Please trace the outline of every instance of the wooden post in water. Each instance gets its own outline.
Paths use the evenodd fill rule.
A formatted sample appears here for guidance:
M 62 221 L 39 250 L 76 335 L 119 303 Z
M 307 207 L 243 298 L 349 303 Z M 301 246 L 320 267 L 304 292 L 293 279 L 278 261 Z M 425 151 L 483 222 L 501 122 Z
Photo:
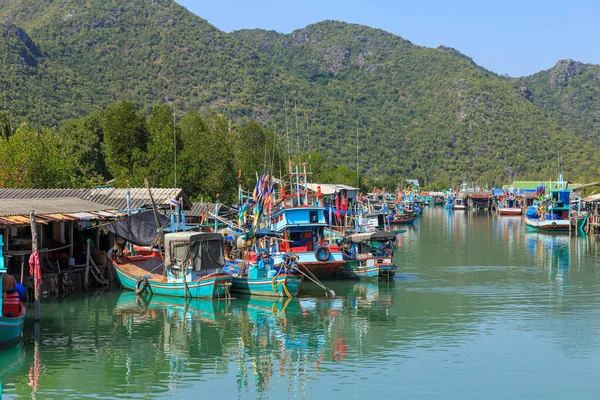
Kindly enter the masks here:
M 90 259 L 90 240 L 88 237 L 87 241 L 87 245 L 86 262 L 86 266 L 84 280 L 84 288 L 87 289 L 89 288 L 89 279 Z
M 34 272 L 34 297 L 35 301 L 34 310 L 34 322 L 39 322 L 40 318 L 40 295 L 38 285 L 36 284 L 37 280 L 42 278 L 37 276 L 38 269 L 34 266 L 33 270 Z M 34 210 L 30 214 L 30 223 L 32 239 L 32 253 L 34 254 L 38 252 L 37 233 L 37 228 Z M 41 267 L 40 272 L 41 274 Z

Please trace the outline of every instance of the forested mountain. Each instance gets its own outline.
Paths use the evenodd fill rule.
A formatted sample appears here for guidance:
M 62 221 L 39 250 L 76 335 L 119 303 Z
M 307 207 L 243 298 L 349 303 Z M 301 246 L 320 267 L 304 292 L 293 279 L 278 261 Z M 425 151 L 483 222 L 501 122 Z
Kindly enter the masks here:
M 600 66 L 587 64 L 571 60 L 561 60 L 552 68 L 522 79 L 523 83 L 531 94 L 534 103 L 550 114 L 555 116 L 560 122 L 582 137 L 589 140 L 595 145 L 600 145 Z
M 504 78 L 475 65 L 471 59 L 446 46 L 435 49 L 417 46 L 393 34 L 363 26 L 327 21 L 287 34 L 258 30 L 224 33 L 170 0 L 0 0 L 0 110 L 9 111 L 18 124 L 23 117 L 38 126 L 60 126 L 64 119 L 84 116 L 105 108 L 119 100 L 131 100 L 146 111 L 159 104 L 173 104 L 179 117 L 194 109 L 215 110 L 236 119 L 254 119 L 279 132 L 279 145 L 293 153 L 317 150 L 336 162 L 353 168 L 356 164 L 357 121 L 361 171 L 372 176 L 408 176 L 428 181 L 456 182 L 465 179 L 497 185 L 513 178 L 547 179 L 555 175 L 559 151 L 563 154 L 567 175 L 575 178 L 588 173 L 599 157 L 590 146 L 593 134 L 574 134 L 581 126 L 569 123 L 569 108 L 548 105 L 553 102 L 543 88 L 544 72 L 522 81 Z

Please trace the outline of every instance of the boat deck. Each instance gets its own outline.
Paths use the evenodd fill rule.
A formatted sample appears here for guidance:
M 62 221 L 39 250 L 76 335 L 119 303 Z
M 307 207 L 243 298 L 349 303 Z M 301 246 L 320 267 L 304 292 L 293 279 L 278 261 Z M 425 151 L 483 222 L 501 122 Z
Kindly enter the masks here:
M 160 256 L 148 254 L 140 254 L 142 255 L 128 256 L 120 257 L 120 262 L 117 263 L 118 267 L 126 273 L 137 277 L 148 276 L 151 281 L 166 282 L 166 278 L 162 275 L 161 275 L 164 262 Z

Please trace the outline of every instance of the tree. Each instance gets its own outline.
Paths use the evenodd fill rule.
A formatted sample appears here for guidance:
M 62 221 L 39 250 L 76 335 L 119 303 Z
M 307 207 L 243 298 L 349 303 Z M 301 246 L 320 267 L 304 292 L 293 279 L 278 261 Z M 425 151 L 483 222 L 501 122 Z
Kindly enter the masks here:
M 153 108 L 152 112 L 148 119 L 147 123 L 149 135 L 149 140 L 147 150 L 147 176 L 153 186 L 162 187 L 169 187 L 173 186 L 175 181 L 174 173 L 174 140 L 177 147 L 179 142 L 177 133 L 174 138 L 174 129 L 173 110 L 164 104 Z
M 105 159 L 102 144 L 104 136 L 102 125 L 102 112 L 98 111 L 79 119 L 70 119 L 63 122 L 58 132 L 60 143 L 66 154 L 73 157 L 75 161 L 75 172 L 77 177 L 84 179 L 90 177 L 94 177 L 100 180 L 107 177 L 108 171 L 106 171 Z
M 24 122 L 16 130 L 9 141 L 0 138 L 0 187 L 25 188 L 54 188 L 69 187 L 73 185 L 73 179 L 76 161 L 73 157 L 66 155 L 57 136 L 49 130 L 44 130 L 39 133 L 32 129 L 28 123 Z
M 145 177 L 136 175 L 136 171 L 143 173 L 148 161 L 145 156 L 149 135 L 144 116 L 138 110 L 133 102 L 125 101 L 120 101 L 107 108 L 103 114 L 102 125 L 104 136 L 103 146 L 107 168 L 116 181 L 116 185 L 124 185 L 128 179 L 131 185 L 142 185 Z
M 233 201 L 236 191 L 235 179 L 236 175 L 234 163 L 234 144 L 235 134 L 232 130 L 231 121 L 222 115 L 211 113 L 204 118 L 196 111 L 190 111 L 181 122 L 181 134 L 182 148 L 180 160 L 182 186 L 191 197 L 200 200 L 216 199 L 218 193 L 223 201 L 228 202 Z

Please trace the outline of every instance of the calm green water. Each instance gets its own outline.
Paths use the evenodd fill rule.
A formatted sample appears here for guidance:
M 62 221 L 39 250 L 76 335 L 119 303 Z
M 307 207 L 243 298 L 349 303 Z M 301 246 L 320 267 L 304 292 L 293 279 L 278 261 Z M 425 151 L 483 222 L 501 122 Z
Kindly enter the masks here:
M 36 351 L 32 321 L 28 321 L 23 344 L 0 353 L 0 378 L 5 398 L 80 398 L 84 396 L 104 398 L 196 398 L 219 395 L 223 399 L 268 398 L 363 399 L 367 398 L 504 399 L 524 398 L 565 399 L 598 399 L 600 363 L 600 275 L 598 244 L 591 239 L 526 233 L 520 218 L 490 216 L 473 212 L 449 213 L 441 208 L 429 208 L 416 227 L 399 238 L 400 273 L 394 282 L 328 282 L 339 296 L 329 301 L 316 286 L 307 286 L 309 296 L 289 302 L 258 299 L 235 300 L 229 304 L 204 301 L 170 304 L 161 299 L 138 299 L 130 293 L 109 293 L 45 302 L 42 307 L 41 341 Z

